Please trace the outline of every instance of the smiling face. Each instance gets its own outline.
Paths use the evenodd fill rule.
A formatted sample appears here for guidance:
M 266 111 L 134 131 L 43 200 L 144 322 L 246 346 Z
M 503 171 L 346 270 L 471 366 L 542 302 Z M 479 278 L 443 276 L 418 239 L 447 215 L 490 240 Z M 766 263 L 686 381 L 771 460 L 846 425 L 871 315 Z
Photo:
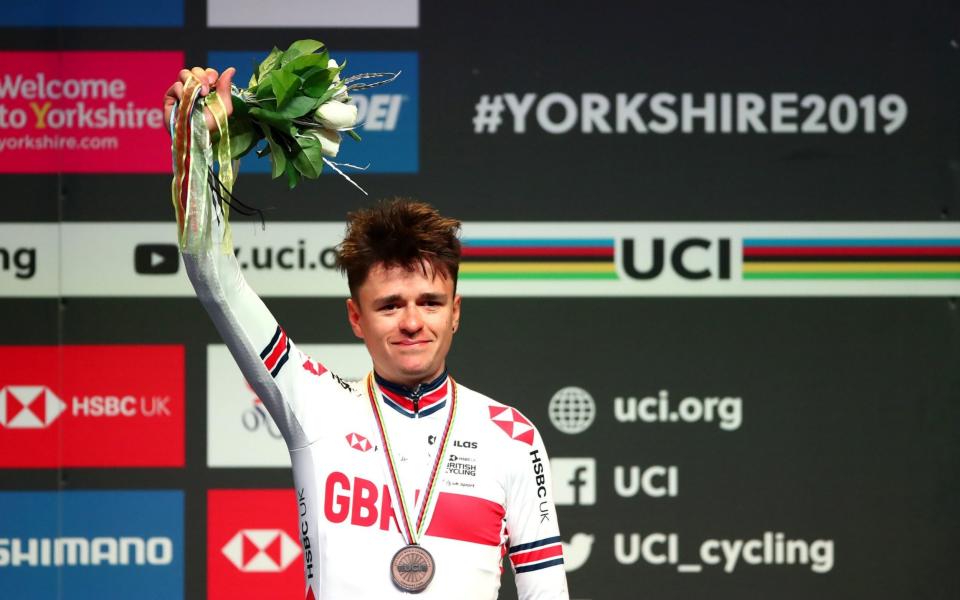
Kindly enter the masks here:
M 398 266 L 384 267 L 383 263 L 377 263 L 370 270 L 365 280 L 357 289 L 355 298 L 347 299 L 348 318 L 356 336 L 363 339 L 373 361 L 376 372 L 390 381 L 411 387 L 436 378 L 443 371 L 454 333 L 459 326 L 461 296 L 455 295 L 453 278 L 435 273 L 430 265 L 426 263 L 426 273 L 420 268 L 409 270 Z

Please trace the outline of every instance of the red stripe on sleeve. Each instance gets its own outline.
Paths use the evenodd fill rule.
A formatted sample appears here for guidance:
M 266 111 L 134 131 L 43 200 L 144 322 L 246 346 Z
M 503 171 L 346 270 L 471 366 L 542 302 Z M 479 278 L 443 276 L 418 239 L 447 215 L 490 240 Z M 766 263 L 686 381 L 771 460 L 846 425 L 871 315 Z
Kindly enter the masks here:
M 515 566 L 538 561 L 550 558 L 554 558 L 562 556 L 562 547 L 559 543 L 548 547 L 515 554 L 510 557 L 511 561 Z
M 284 330 L 281 329 L 281 336 L 272 352 L 264 361 L 266 367 L 268 371 L 272 370 L 281 356 L 283 355 L 287 345 L 287 336 Z

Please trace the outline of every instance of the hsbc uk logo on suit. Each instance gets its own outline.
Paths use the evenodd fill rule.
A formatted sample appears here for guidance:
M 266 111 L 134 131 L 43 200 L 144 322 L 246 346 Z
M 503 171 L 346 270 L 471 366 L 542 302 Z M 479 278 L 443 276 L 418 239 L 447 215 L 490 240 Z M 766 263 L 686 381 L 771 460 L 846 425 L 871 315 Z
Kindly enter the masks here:
M 90 467 L 105 466 L 176 467 L 184 465 L 184 349 L 177 345 L 79 346 L 0 346 L 0 361 L 8 368 L 0 377 L 0 430 L 6 431 L 0 438 L 0 467 Z M 165 444 L 141 444 L 142 439 L 163 439 Z

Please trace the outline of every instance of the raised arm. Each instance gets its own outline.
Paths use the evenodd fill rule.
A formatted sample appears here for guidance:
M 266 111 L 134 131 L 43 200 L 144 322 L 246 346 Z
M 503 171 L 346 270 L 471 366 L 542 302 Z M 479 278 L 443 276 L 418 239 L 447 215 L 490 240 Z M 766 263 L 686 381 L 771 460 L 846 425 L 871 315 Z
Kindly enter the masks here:
M 172 194 L 178 221 L 179 245 L 188 276 L 198 296 L 243 374 L 268 409 L 290 449 L 300 448 L 312 441 L 313 435 L 300 424 L 304 421 L 294 390 L 323 384 L 303 379 L 321 375 L 324 369 L 300 353 L 261 300 L 245 281 L 234 253 L 228 220 L 229 210 L 211 189 L 213 157 L 210 130 L 217 127 L 208 108 L 202 113 L 196 107 L 198 98 L 207 94 L 213 85 L 222 99 L 223 108 L 229 110 L 231 68 L 218 78 L 216 71 L 196 69 L 180 71 L 180 80 L 169 89 L 165 98 L 165 108 L 173 139 L 174 173 Z

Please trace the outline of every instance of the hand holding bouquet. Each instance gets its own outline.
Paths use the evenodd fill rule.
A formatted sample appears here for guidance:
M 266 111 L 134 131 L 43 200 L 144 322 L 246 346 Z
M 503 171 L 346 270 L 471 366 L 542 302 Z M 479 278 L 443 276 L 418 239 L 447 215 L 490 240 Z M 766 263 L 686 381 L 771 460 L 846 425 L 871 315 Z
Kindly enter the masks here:
M 341 73 L 345 65 L 332 60 L 321 42 L 314 40 L 298 40 L 283 52 L 275 47 L 255 69 L 245 90 L 232 84 L 233 70 L 228 69 L 221 76 L 211 69 L 181 70 L 181 83 L 174 84 L 167 93 L 168 111 L 180 99 L 183 83 L 189 77 L 197 77 L 204 85 L 201 95 L 207 108 L 219 101 L 229 118 L 225 133 L 216 123 L 212 113 L 207 114 L 207 126 L 212 131 L 221 130 L 219 144 L 228 144 L 230 159 L 237 159 L 249 153 L 261 139 L 266 139 L 268 145 L 257 154 L 271 158 L 273 179 L 285 175 L 290 188 L 295 187 L 301 176 L 313 179 L 319 176 L 325 163 L 340 172 L 336 164 L 328 159 L 337 156 L 343 132 L 359 141 L 354 129 L 357 124 L 357 108 L 349 102 L 350 91 L 378 86 L 392 81 L 399 74 L 387 73 L 365 73 L 342 79 Z M 214 84 L 216 99 L 208 91 Z

